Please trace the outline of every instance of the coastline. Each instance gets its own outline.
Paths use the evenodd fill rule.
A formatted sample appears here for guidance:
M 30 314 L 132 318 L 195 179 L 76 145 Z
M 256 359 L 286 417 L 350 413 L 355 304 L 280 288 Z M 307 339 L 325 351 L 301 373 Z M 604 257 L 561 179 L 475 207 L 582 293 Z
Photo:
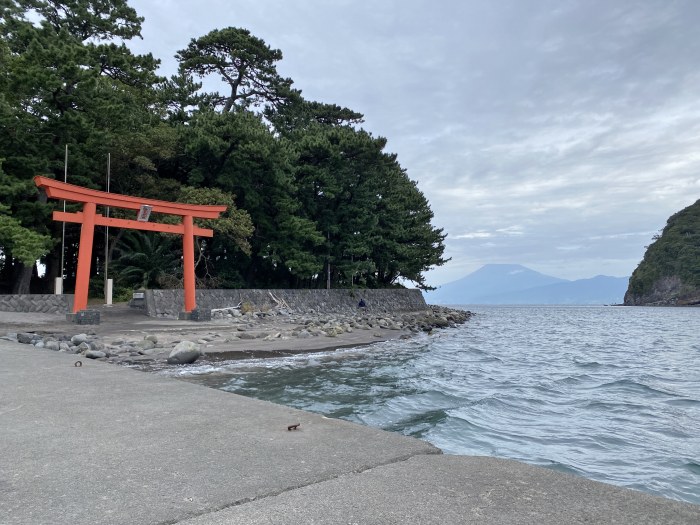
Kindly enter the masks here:
M 218 310 L 210 321 L 195 321 L 148 317 L 140 310 L 121 305 L 100 307 L 101 321 L 99 325 L 77 325 L 65 319 L 65 315 L 11 312 L 0 312 L 0 338 L 32 345 L 38 348 L 73 354 L 110 363 L 147 366 L 167 361 L 176 346 L 183 341 L 191 343 L 203 359 L 218 360 L 234 356 L 240 358 L 282 355 L 297 353 L 328 351 L 341 348 L 364 346 L 393 339 L 407 339 L 418 333 L 444 328 L 467 322 L 472 314 L 467 311 L 429 305 L 425 310 L 409 312 L 374 312 L 359 308 L 354 312 L 307 313 L 278 309 L 242 313 L 233 309 Z

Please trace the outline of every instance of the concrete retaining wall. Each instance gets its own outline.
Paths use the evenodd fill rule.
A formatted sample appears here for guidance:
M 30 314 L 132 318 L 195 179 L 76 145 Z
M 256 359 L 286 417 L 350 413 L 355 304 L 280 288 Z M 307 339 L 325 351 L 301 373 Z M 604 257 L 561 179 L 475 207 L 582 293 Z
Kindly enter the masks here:
M 0 311 L 13 312 L 63 313 L 67 313 L 72 311 L 73 301 L 74 295 L 70 294 L 61 295 L 47 294 L 21 294 L 17 295 L 0 295 Z
M 277 305 L 272 296 L 286 303 L 292 311 L 314 313 L 356 311 L 360 299 L 364 299 L 368 311 L 377 312 L 415 311 L 424 310 L 427 306 L 420 290 L 412 289 L 384 289 L 380 290 L 368 289 L 334 289 L 330 290 L 312 289 L 276 289 L 272 290 L 252 289 L 239 289 L 215 290 L 196 290 L 196 303 L 198 309 L 211 309 L 231 307 L 247 302 L 260 311 Z M 172 290 L 147 290 L 146 295 L 146 310 L 149 316 L 175 318 L 184 308 L 184 292 L 181 288 Z

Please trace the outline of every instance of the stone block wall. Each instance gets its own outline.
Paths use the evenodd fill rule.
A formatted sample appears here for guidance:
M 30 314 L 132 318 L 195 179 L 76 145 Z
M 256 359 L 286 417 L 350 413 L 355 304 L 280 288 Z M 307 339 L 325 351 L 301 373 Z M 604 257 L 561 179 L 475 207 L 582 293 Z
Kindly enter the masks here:
M 236 306 L 240 303 L 250 303 L 255 309 L 263 310 L 277 306 L 275 299 L 285 303 L 291 311 L 309 313 L 339 313 L 357 310 L 360 299 L 364 299 L 367 310 L 374 313 L 425 310 L 427 306 L 420 290 L 412 289 L 384 289 L 380 290 L 368 289 L 334 289 L 330 290 L 314 289 L 274 289 L 270 290 L 256 289 L 230 289 L 222 290 L 206 289 L 196 291 L 196 303 L 198 309 L 216 309 Z M 158 317 L 177 318 L 184 307 L 184 292 L 181 288 L 169 290 L 146 290 L 146 311 L 149 316 Z
M 67 313 L 72 311 L 73 301 L 74 295 L 70 294 L 59 295 L 49 294 L 20 294 L 16 295 L 0 295 L 0 311 L 13 312 L 61 313 Z

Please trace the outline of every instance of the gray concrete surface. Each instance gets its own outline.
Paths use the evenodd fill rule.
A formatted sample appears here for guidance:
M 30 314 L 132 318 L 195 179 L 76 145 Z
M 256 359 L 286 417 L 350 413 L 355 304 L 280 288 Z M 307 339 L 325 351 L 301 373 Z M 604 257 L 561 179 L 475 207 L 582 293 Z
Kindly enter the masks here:
M 199 386 L 85 359 L 81 368 L 73 366 L 78 357 L 0 340 L 0 524 L 105 524 L 370 523 L 631 523 L 700 524 L 700 506 L 685 504 L 505 460 L 437 455 L 439 450 L 421 441 Z M 302 423 L 298 431 L 287 431 L 288 424 Z
M 183 522 L 182 525 L 215 525 L 288 523 L 292 524 L 476 524 L 499 525 L 526 524 L 530 525 L 626 524 L 649 525 L 700 524 L 700 507 L 675 502 L 510 460 L 492 458 L 442 455 L 438 456 L 417 456 L 406 461 L 382 466 L 357 474 L 350 474 L 319 484 L 302 488 Z
M 440 452 L 427 443 L 333 419 L 108 364 L 82 359 L 83 367 L 75 367 L 76 356 L 0 341 L 0 524 L 133 524 L 172 523 L 242 502 L 265 497 L 420 454 L 431 454 Z M 298 431 L 287 431 L 288 425 L 302 423 Z

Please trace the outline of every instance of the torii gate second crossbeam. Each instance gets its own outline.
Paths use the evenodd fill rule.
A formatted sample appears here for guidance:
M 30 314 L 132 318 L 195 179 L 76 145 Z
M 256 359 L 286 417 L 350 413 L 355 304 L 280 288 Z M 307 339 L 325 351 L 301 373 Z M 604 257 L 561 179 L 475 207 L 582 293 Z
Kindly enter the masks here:
M 213 230 L 193 226 L 193 217 L 215 219 L 226 210 L 228 206 L 218 205 L 193 205 L 141 198 L 89 189 L 37 175 L 34 179 L 36 186 L 45 190 L 48 197 L 63 200 L 84 203 L 82 212 L 70 213 L 58 211 L 53 211 L 53 220 L 67 222 L 80 223 L 81 227 L 73 313 L 86 309 L 87 305 L 94 230 L 95 226 L 107 226 L 178 234 L 183 236 L 184 302 L 184 312 L 189 313 L 196 308 L 195 294 L 194 236 L 213 237 Z M 175 225 L 105 217 L 96 213 L 96 205 L 143 211 L 144 205 L 154 212 L 182 216 L 182 223 Z

